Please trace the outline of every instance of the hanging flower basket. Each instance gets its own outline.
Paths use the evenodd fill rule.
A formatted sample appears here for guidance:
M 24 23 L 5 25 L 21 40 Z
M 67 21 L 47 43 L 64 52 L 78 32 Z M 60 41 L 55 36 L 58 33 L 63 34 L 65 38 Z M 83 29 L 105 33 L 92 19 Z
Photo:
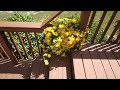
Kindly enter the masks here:
M 42 37 L 40 46 L 42 47 L 43 54 L 43 58 L 46 66 L 47 64 L 48 66 L 49 62 L 48 59 L 51 58 L 52 54 L 59 55 L 62 57 L 65 57 L 67 53 L 71 51 L 71 49 L 75 50 L 77 49 L 81 49 L 85 42 L 85 37 L 88 32 L 89 34 L 90 29 L 89 28 L 85 28 L 87 29 L 83 31 L 80 31 L 80 23 L 79 18 L 56 18 L 55 20 L 51 22 L 52 26 L 48 27 L 46 27 L 42 33 L 43 39 Z

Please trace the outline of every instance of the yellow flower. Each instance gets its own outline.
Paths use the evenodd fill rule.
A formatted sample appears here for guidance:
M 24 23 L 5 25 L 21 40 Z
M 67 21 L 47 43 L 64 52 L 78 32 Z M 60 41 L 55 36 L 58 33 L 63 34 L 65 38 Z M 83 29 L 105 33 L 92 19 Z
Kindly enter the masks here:
M 81 49 L 83 46 L 84 45 L 80 45 L 79 49 Z
M 58 43 L 54 46 L 59 47 L 60 47 L 60 43 Z
M 47 31 L 44 30 L 43 33 L 45 36 L 47 33 Z
M 43 44 L 40 46 L 43 48 L 45 48 L 45 45 Z
M 69 29 L 69 31 L 73 31 L 74 30 L 71 26 Z
M 66 35 L 65 34 L 65 29 L 61 29 L 63 30 L 60 30 L 60 34 Z
M 75 46 L 78 48 L 82 48 L 83 44 L 84 46 L 85 40 L 85 36 L 88 32 L 89 34 L 90 29 L 88 28 L 85 29 L 85 31 L 80 32 L 79 28 L 74 28 L 74 25 L 77 24 L 78 24 L 77 19 L 73 18 L 74 19 L 64 18 L 57 18 L 59 19 L 55 19 L 52 23 L 53 26 L 51 27 L 46 27 L 48 28 L 44 29 L 43 34 L 44 32 L 44 44 L 41 45 L 42 49 L 43 47 L 43 52 L 46 53 L 42 56 L 45 56 L 44 60 L 46 65 L 50 64 L 49 63 L 47 59 L 46 61 L 46 57 L 49 58 L 51 57 L 51 54 L 48 53 L 53 53 L 57 55 L 61 55 L 63 57 L 67 55 L 65 53 Z M 50 50 L 45 48 L 46 45 L 46 47 L 49 46 L 50 48 Z
M 84 37 L 84 34 L 82 33 L 81 32 L 80 37 Z
M 51 54 L 45 53 L 44 52 L 43 57 L 47 57 L 50 58 L 51 56 Z
M 72 22 L 75 23 L 76 23 L 76 19 L 72 19 Z
M 85 39 L 84 37 L 80 43 L 82 45 L 84 45 L 85 41 Z
M 58 41 L 55 39 L 53 39 L 53 43 L 56 43 Z
M 53 19 L 52 24 L 55 26 L 57 26 L 57 22 L 54 20 Z
M 44 60 L 45 65 L 49 65 L 49 63 L 47 59 Z
M 65 37 L 62 33 L 61 36 L 61 38 L 64 38 Z
M 48 58 L 52 57 L 51 56 L 51 54 L 48 54 Z
M 45 38 L 44 41 L 46 43 L 50 44 L 50 42 L 49 38 Z
M 65 57 L 66 57 L 66 54 L 64 53 L 60 56 Z
M 90 29 L 88 28 L 86 28 L 86 33 L 89 33 L 90 31 Z
M 60 36 L 58 39 L 58 42 L 62 42 L 62 40 Z
M 64 34 L 67 36 L 70 34 L 67 32 Z
M 60 51 L 56 51 L 56 54 L 59 55 L 62 53 Z
M 47 33 L 46 37 L 48 37 L 48 39 L 51 35 L 51 33 Z
M 70 36 L 69 39 L 69 41 L 73 42 L 75 40 L 74 36 Z
M 74 44 L 73 44 L 69 46 L 69 48 L 73 48 L 74 46 Z
M 53 25 L 53 29 L 56 29 L 58 27 L 54 26 Z
M 75 31 L 73 31 L 73 34 L 77 36 L 81 35 L 80 34 L 79 32 Z
M 53 33 L 55 34 L 53 35 L 58 36 L 58 33 L 56 32 Z
M 70 41 L 68 41 L 68 45 L 71 45 L 73 43 Z
M 77 43 L 80 39 L 79 35 L 78 37 L 75 38 L 77 39 L 75 39 Z
M 38 51 L 37 47 L 33 47 L 33 50 L 35 53 L 38 52 Z
M 43 52 L 48 52 L 48 50 L 47 49 L 43 49 Z
M 62 24 L 58 26 L 60 27 L 58 28 L 64 28 L 66 26 Z
M 55 47 L 52 45 L 50 45 L 50 48 L 53 49 Z
M 47 53 L 44 53 L 43 56 L 46 57 L 47 57 Z

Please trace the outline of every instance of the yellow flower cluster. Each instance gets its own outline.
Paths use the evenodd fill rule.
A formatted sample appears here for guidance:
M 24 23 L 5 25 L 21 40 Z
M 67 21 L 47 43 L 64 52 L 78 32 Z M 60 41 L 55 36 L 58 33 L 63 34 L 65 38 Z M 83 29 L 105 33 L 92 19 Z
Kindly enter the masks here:
M 79 49 L 82 48 L 82 44 L 83 45 L 85 41 L 85 37 L 87 33 L 90 33 L 88 32 L 90 31 L 88 27 L 85 31 L 80 32 L 79 27 L 80 27 L 79 25 L 79 21 L 77 19 L 73 18 L 74 19 L 66 18 L 59 18 L 57 19 L 52 22 L 53 26 L 51 27 L 49 27 L 45 28 L 43 32 L 44 36 L 43 42 L 45 43 L 41 44 L 42 49 L 43 47 L 43 52 L 46 53 L 42 56 L 45 57 L 51 58 L 49 57 L 51 57 L 50 53 L 53 53 L 57 55 L 66 56 L 66 52 L 70 51 L 70 49 L 75 48 Z M 48 60 L 47 62 L 45 58 L 44 57 L 44 61 L 47 66 L 48 64 Z

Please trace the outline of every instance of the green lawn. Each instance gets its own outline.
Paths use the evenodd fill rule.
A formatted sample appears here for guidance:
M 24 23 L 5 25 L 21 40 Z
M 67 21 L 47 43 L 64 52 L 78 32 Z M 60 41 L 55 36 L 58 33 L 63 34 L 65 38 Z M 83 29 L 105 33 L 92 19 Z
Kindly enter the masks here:
M 32 15 L 36 22 L 38 22 L 45 19 L 52 14 L 52 11 L 33 11 L 35 12 L 31 11 L 33 12 L 29 12 L 33 14 Z M 82 12 L 78 11 L 65 11 L 58 17 L 66 17 L 74 15 L 80 16 L 80 13 Z M 120 12 L 119 10 L 112 24 L 109 29 L 108 34 L 109 36 L 111 34 L 112 30 L 113 30 L 116 23 L 115 22 L 116 20 L 120 20 Z M 101 28 L 103 28 L 103 30 L 106 26 L 111 16 L 113 11 L 108 11 L 103 23 L 102 24 Z M 2 12 L 0 12 L 0 20 L 3 21 L 5 20 L 5 18 L 13 14 L 14 13 L 10 13 L 6 11 Z M 94 22 L 99 23 L 99 21 L 103 12 L 104 11 L 97 11 L 94 21 Z M 27 11 L 22 11 L 25 12 Z

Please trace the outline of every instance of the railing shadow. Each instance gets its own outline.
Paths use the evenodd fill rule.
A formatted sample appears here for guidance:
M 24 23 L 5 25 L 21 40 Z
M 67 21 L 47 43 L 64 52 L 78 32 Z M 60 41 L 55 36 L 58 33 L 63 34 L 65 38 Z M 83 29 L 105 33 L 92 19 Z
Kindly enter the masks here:
M 12 61 L 8 59 L 1 59 L 0 62 L 0 74 L 4 75 L 4 78 L 2 79 L 23 79 L 21 78 L 25 79 L 29 79 L 30 77 L 30 70 L 31 66 L 30 68 L 31 63 L 27 61 L 23 61 L 17 65 L 13 65 Z M 18 77 L 20 78 L 17 78 Z
M 67 79 L 71 79 L 71 63 L 70 58 L 71 60 L 70 55 L 71 54 L 67 54 L 66 57 L 64 57 L 53 55 L 53 56 L 50 60 L 50 64 L 49 68 L 50 66 L 49 71 L 52 71 L 53 69 L 56 70 L 54 69 L 58 70 L 59 74 L 62 74 L 64 73 L 63 77 L 66 77 Z M 61 76 L 62 75 L 60 75 L 60 76 Z
M 32 63 L 31 74 L 30 78 L 33 79 L 48 79 L 48 67 L 46 66 L 45 65 L 43 61 L 43 58 L 40 56 L 36 58 Z
M 32 66 L 31 78 L 34 79 L 49 79 L 50 77 L 50 73 L 53 73 L 60 74 L 58 73 L 57 73 L 59 68 L 60 70 L 61 71 L 59 72 L 64 72 L 67 78 L 71 78 L 70 62 L 70 57 L 69 56 L 65 57 L 55 56 L 57 55 L 52 55 L 52 56 L 49 61 L 51 63 L 47 66 L 45 65 L 43 61 L 43 58 L 41 56 L 35 59 L 37 60 L 33 61 Z M 63 73 L 60 73 L 61 74 Z
M 81 50 L 80 54 L 81 52 L 82 56 L 84 53 L 84 57 L 81 58 L 85 59 L 91 59 L 91 55 L 92 57 L 92 59 L 106 59 L 106 57 L 109 59 L 109 60 L 113 59 L 111 60 L 115 59 L 120 60 L 120 45 L 118 44 L 91 44 L 93 45 L 89 44 L 85 44 Z M 106 56 L 105 58 L 103 57 L 99 57 L 99 53 L 100 54 L 104 54 Z M 77 57 L 76 55 L 76 58 L 80 58 L 79 56 Z M 98 55 L 96 55 L 97 53 Z
M 20 78 L 27 79 L 43 79 L 41 78 L 46 79 L 50 78 L 49 77 L 49 72 L 56 68 L 56 69 L 59 68 L 64 68 L 64 70 L 62 69 L 64 73 L 65 73 L 67 78 L 70 79 L 71 77 L 70 61 L 70 57 L 69 56 L 65 57 L 61 57 L 53 55 L 53 56 L 50 60 L 50 65 L 46 66 L 45 65 L 41 57 L 36 58 L 35 60 L 31 62 L 27 61 L 21 61 L 21 63 L 19 64 L 14 66 L 11 61 L 12 60 L 6 59 L 3 60 L 2 58 L 0 61 L 0 74 L 1 74 L 5 75 L 3 79 L 22 79 Z M 1 76 L 0 78 L 2 78 Z
M 27 79 L 31 78 L 31 77 L 36 79 L 40 77 L 45 77 L 43 78 L 47 79 L 49 78 L 49 74 L 51 71 L 56 69 L 56 70 L 60 69 L 61 70 L 65 70 L 62 72 L 67 72 L 64 74 L 68 77 L 66 78 L 71 78 L 71 56 L 69 55 L 65 56 L 67 57 L 62 57 L 53 55 L 50 60 L 50 64 L 51 65 L 45 66 L 41 56 L 35 59 L 35 60 L 31 62 L 25 61 L 23 61 L 17 65 L 14 66 L 11 61 L 12 60 L 6 59 L 0 59 L 0 74 L 2 74 L 6 75 L 6 79 L 7 78 L 7 74 L 11 74 L 11 77 L 10 78 L 14 77 L 14 73 L 15 75 L 19 74 L 21 78 Z M 88 44 L 84 45 L 80 52 L 78 54 L 78 51 L 74 52 L 75 56 L 74 58 L 91 59 L 91 54 L 93 55 L 92 59 L 97 59 L 95 60 L 103 59 L 105 60 L 109 57 L 105 58 L 107 57 L 95 57 L 94 55 L 102 53 L 109 54 L 107 55 L 113 55 L 114 57 L 114 58 L 111 56 L 109 58 L 109 60 L 116 60 L 117 57 L 117 60 L 120 60 L 120 45 L 116 44 L 95 44 L 93 45 Z

